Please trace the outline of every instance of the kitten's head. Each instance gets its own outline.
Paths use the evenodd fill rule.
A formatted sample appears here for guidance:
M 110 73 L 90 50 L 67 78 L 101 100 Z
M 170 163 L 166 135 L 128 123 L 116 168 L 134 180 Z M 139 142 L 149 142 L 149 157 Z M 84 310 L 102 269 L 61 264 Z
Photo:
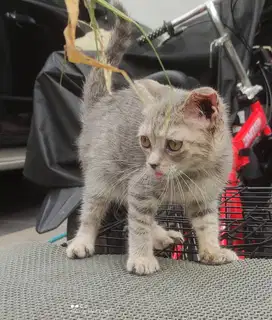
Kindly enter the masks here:
M 210 87 L 200 88 L 191 91 L 187 91 L 176 89 L 172 90 L 168 87 L 148 82 L 146 88 L 154 99 L 150 99 L 143 111 L 145 119 L 139 129 L 139 142 L 142 149 L 146 156 L 146 164 L 150 175 L 169 177 L 173 177 L 185 174 L 207 170 L 221 158 L 226 148 L 231 148 L 230 141 L 230 134 L 228 130 L 226 108 L 216 91 Z

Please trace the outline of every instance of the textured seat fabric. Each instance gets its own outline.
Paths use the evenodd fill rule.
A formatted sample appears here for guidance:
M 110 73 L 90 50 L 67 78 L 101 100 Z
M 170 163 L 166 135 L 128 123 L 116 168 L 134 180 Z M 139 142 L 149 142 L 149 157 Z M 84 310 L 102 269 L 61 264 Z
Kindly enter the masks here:
M 160 259 L 161 271 L 151 276 L 143 277 L 128 274 L 125 270 L 125 256 L 115 256 L 97 255 L 92 258 L 83 260 L 67 260 L 65 253 L 65 249 L 54 245 L 32 243 L 0 250 L 0 320 L 75 319 L 125 319 L 130 320 L 137 319 L 141 320 L 150 319 L 176 319 L 201 320 L 205 319 L 267 320 L 272 319 L 272 260 L 247 260 L 223 266 L 206 266 L 190 262 L 175 261 L 168 259 Z

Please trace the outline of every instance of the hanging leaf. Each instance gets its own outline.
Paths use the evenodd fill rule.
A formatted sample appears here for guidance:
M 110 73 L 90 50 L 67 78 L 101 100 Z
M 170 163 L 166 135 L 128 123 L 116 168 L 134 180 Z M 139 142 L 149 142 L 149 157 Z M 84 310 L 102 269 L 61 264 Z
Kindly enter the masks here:
M 77 27 L 79 11 L 79 0 L 65 0 L 66 5 L 68 13 L 68 23 L 64 31 L 64 35 L 66 43 L 65 49 L 68 59 L 71 63 L 80 63 L 92 66 L 92 67 L 103 68 L 112 72 L 116 72 L 121 73 L 127 80 L 128 76 L 125 71 L 105 63 L 100 62 L 93 58 L 88 56 L 76 48 L 75 43 L 76 27 Z

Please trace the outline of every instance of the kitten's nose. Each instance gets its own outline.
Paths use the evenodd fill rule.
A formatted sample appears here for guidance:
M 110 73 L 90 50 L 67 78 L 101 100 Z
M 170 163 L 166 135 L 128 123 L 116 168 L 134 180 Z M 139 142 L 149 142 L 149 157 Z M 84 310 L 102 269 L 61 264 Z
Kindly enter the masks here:
M 158 164 L 154 163 L 149 163 L 150 167 L 155 170 L 158 166 Z

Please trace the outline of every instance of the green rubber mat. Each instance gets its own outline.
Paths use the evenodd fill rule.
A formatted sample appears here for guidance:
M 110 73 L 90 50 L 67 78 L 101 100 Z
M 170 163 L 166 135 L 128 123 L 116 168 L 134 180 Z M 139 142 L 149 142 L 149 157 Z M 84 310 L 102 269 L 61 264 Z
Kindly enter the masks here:
M 43 319 L 48 320 L 91 319 L 134 320 L 165 319 L 207 320 L 211 319 L 230 320 L 267 320 L 272 319 L 272 260 L 248 260 L 222 266 L 206 266 L 191 262 L 174 261 L 169 259 L 160 259 L 161 270 L 156 275 L 140 277 L 128 274 L 125 269 L 126 256 L 97 255 L 92 258 L 81 260 L 70 260 L 66 258 L 65 248 L 53 245 L 34 243 L 11 247 L 6 250 L 0 250 L 0 320 L 32 320 Z

